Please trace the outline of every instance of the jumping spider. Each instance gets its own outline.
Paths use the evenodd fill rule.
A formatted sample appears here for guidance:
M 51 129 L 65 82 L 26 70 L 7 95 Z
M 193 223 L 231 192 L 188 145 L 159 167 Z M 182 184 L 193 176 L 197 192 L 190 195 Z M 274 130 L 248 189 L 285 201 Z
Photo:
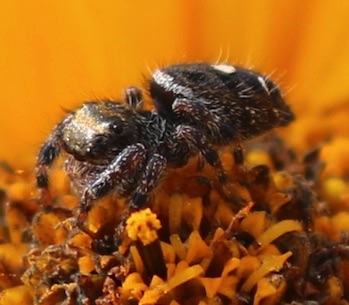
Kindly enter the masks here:
M 285 102 L 277 86 L 268 78 L 252 71 L 225 64 L 214 65 L 203 63 L 172 65 L 155 71 L 149 82 L 149 93 L 155 105 L 155 111 L 143 110 L 142 93 L 139 88 L 131 87 L 125 90 L 125 97 L 122 103 L 110 100 L 86 102 L 81 107 L 67 115 L 55 128 L 40 150 L 37 161 L 37 184 L 43 193 L 49 194 L 48 169 L 62 151 L 66 153 L 66 169 L 81 200 L 79 213 L 87 213 L 94 201 L 113 191 L 129 198 L 129 206 L 137 209 L 146 206 L 151 193 L 165 175 L 167 167 L 183 167 L 191 157 L 200 154 L 208 164 L 215 168 L 219 184 L 227 184 L 228 180 L 217 152 L 216 148 L 243 141 L 262 134 L 275 127 L 288 125 L 294 118 L 292 111 Z

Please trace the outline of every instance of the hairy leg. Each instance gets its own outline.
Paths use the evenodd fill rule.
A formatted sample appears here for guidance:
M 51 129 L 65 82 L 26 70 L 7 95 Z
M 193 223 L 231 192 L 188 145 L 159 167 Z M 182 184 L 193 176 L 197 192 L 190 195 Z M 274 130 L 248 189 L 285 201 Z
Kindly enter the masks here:
M 205 136 L 201 132 L 195 128 L 191 126 L 185 125 L 179 125 L 177 128 L 177 132 L 176 136 L 179 140 L 183 140 L 193 147 L 202 154 L 208 164 L 209 164 L 215 169 L 218 182 L 218 188 L 226 199 L 237 205 L 241 204 L 243 199 L 237 194 L 236 189 L 229 179 L 222 165 L 221 161 L 217 152 L 207 140 Z
M 186 141 L 196 148 L 204 157 L 208 163 L 216 169 L 217 176 L 222 194 L 231 201 L 233 201 L 233 193 L 236 192 L 234 186 L 229 180 L 223 168 L 217 152 L 215 151 L 210 143 L 215 143 L 221 145 L 226 145 L 235 142 L 236 144 L 233 151 L 235 166 L 239 173 L 245 173 L 243 151 L 233 125 L 224 123 L 218 115 L 206 108 L 205 104 L 199 101 L 193 101 L 183 98 L 177 98 L 172 106 L 174 112 L 180 117 L 181 117 L 194 126 L 199 126 L 199 130 L 194 127 L 184 126 L 182 131 L 179 132 Z M 244 198 L 238 201 L 245 201 Z
M 143 97 L 141 89 L 133 86 L 134 87 L 129 87 L 124 90 L 124 102 L 130 106 L 132 108 L 136 110 L 142 110 L 143 108 Z
M 40 202 L 44 207 L 48 207 L 51 205 L 52 199 L 49 189 L 49 185 L 48 170 L 52 165 L 60 153 L 60 148 L 57 142 L 57 135 L 58 131 L 56 129 L 49 138 L 40 149 L 37 159 L 36 168 L 36 183 L 39 190 L 39 198 Z
M 141 144 L 135 144 L 127 147 L 116 157 L 91 185 L 87 186 L 81 198 L 80 211 L 78 212 L 84 213 L 88 212 L 90 209 L 94 200 L 101 198 L 114 190 L 121 195 L 128 195 L 129 190 L 133 185 L 137 185 L 136 173 L 140 171 L 144 168 L 146 159 L 146 148 Z
M 228 180 L 228 178 L 223 167 L 220 159 L 217 152 L 207 140 L 205 136 L 193 127 L 186 125 L 178 125 L 176 132 L 177 132 L 176 137 L 187 142 L 191 146 L 195 148 L 196 150 L 202 154 L 208 164 L 215 168 L 217 175 L 218 181 L 222 183 Z
M 208 129 L 209 134 L 218 142 L 221 144 L 227 144 L 232 141 L 235 135 L 234 127 L 228 124 L 222 122 L 222 119 L 218 115 L 207 109 L 203 103 L 198 102 L 194 102 L 185 98 L 177 98 L 174 102 L 172 106 L 174 112 L 181 117 L 197 126 L 202 126 Z
M 143 175 L 139 182 L 139 184 L 131 198 L 130 203 L 131 207 L 139 209 L 143 207 L 148 201 L 149 197 L 151 193 L 156 187 L 159 183 L 165 174 L 166 170 L 166 166 L 167 164 L 166 160 L 163 156 L 158 154 L 153 154 L 147 162 L 144 174 Z

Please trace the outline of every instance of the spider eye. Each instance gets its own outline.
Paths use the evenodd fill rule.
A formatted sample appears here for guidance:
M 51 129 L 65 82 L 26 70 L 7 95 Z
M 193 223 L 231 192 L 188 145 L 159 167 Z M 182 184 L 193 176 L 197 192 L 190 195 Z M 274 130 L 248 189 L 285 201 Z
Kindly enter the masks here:
M 121 134 L 123 130 L 123 128 L 121 124 L 118 124 L 114 123 L 110 125 L 110 128 L 111 132 L 115 133 L 116 134 Z

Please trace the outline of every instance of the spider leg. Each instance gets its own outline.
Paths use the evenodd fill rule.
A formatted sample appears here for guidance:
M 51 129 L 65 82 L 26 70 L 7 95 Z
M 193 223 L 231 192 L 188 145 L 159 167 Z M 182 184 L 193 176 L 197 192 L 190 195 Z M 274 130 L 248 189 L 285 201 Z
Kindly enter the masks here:
M 184 125 L 179 125 L 176 130 L 177 134 L 176 136 L 181 140 L 186 141 L 189 145 L 193 147 L 201 153 L 209 164 L 216 169 L 218 181 L 222 183 L 226 182 L 228 179 L 227 175 L 223 167 L 220 159 L 217 152 L 207 140 L 205 136 L 200 132 L 192 126 Z
M 177 98 L 172 105 L 173 110 L 178 116 L 183 118 L 185 122 L 189 122 L 190 125 L 193 124 L 193 128 L 183 124 L 183 130 L 179 126 L 179 133 L 183 139 L 196 148 L 204 157 L 207 162 L 216 169 L 216 173 L 222 193 L 228 200 L 237 202 L 233 195 L 235 187 L 229 180 L 218 155 L 210 143 L 215 143 L 221 145 L 226 145 L 235 142 L 235 146 L 233 152 L 236 167 L 240 172 L 244 173 L 244 161 L 242 148 L 238 140 L 234 126 L 223 121 L 221 117 L 206 107 L 204 103 L 200 101 L 198 102 L 183 98 Z M 240 201 L 245 201 L 242 197 Z
M 226 144 L 233 140 L 236 134 L 235 133 L 234 127 L 229 124 L 223 122 L 221 118 L 206 107 L 203 103 L 195 102 L 185 98 L 177 98 L 172 105 L 172 108 L 175 113 L 187 121 L 191 122 L 195 125 L 203 127 L 208 130 L 210 136 L 214 137 L 214 139 Z
M 151 193 L 159 183 L 163 177 L 166 171 L 166 167 L 167 163 L 166 159 L 161 155 L 157 154 L 153 154 L 148 161 L 143 175 L 139 182 L 139 184 L 131 199 L 130 203 L 131 207 L 139 209 L 143 207 L 147 202 Z
M 139 172 L 143 170 L 146 159 L 146 149 L 143 144 L 138 143 L 138 144 L 128 146 L 123 150 L 117 156 L 111 163 L 99 176 L 93 183 L 86 188 L 82 195 L 79 213 L 85 215 L 90 210 L 93 201 L 98 199 L 106 195 L 115 189 L 116 192 L 122 195 L 127 195 L 133 185 L 137 185 L 139 178 L 136 177 Z
M 208 164 L 214 168 L 216 172 L 217 179 L 219 183 L 218 187 L 221 191 L 223 196 L 235 204 L 240 205 L 243 199 L 238 196 L 235 191 L 235 188 L 229 179 L 224 169 L 218 154 L 216 150 L 212 146 L 204 135 L 198 130 L 194 127 L 186 125 L 178 125 L 177 130 L 176 137 L 180 140 L 185 141 L 191 146 L 202 154 Z
M 50 168 L 56 159 L 59 155 L 61 150 L 58 144 L 58 128 L 56 128 L 48 140 L 44 143 L 39 152 L 36 164 L 36 183 L 39 190 L 39 199 L 43 206 L 47 207 L 51 205 L 52 199 L 49 189 L 48 169 Z
M 142 110 L 143 108 L 143 95 L 141 90 L 139 87 L 131 86 L 133 87 L 129 87 L 124 90 L 124 102 L 132 108 L 136 110 Z
M 142 178 L 138 181 L 138 185 L 136 189 L 131 196 L 130 203 L 130 207 L 133 209 L 140 209 L 144 207 L 148 200 L 152 192 L 156 187 L 159 183 L 165 174 L 166 167 L 167 161 L 163 156 L 158 154 L 153 154 L 147 162 Z M 123 214 L 115 230 L 115 240 L 117 244 L 122 240 L 125 233 L 125 224 L 127 219 L 130 215 L 132 209 L 127 209 Z

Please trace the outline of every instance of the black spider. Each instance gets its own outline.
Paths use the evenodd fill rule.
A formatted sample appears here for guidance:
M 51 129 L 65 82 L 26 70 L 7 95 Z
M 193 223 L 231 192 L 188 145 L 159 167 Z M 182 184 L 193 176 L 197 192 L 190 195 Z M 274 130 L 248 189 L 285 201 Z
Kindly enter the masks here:
M 264 133 L 275 127 L 288 125 L 295 117 L 285 102 L 277 86 L 268 78 L 252 71 L 225 64 L 212 65 L 204 63 L 173 65 L 154 71 L 149 83 L 149 91 L 155 105 L 155 111 L 143 110 L 142 95 L 140 88 L 132 87 L 126 89 L 124 102 L 106 101 L 86 102 L 78 109 L 70 113 L 59 123 L 41 148 L 37 161 L 37 184 L 44 194 L 49 194 L 48 169 L 62 151 L 66 153 L 66 168 L 74 187 L 81 199 L 80 212 L 87 212 L 94 201 L 113 191 L 129 198 L 129 205 L 134 208 L 142 208 L 147 204 L 149 196 L 165 175 L 167 167 L 183 167 L 191 157 L 201 154 L 209 165 L 215 168 L 218 180 L 223 186 L 229 183 L 216 149 L 229 144 L 236 144 Z

